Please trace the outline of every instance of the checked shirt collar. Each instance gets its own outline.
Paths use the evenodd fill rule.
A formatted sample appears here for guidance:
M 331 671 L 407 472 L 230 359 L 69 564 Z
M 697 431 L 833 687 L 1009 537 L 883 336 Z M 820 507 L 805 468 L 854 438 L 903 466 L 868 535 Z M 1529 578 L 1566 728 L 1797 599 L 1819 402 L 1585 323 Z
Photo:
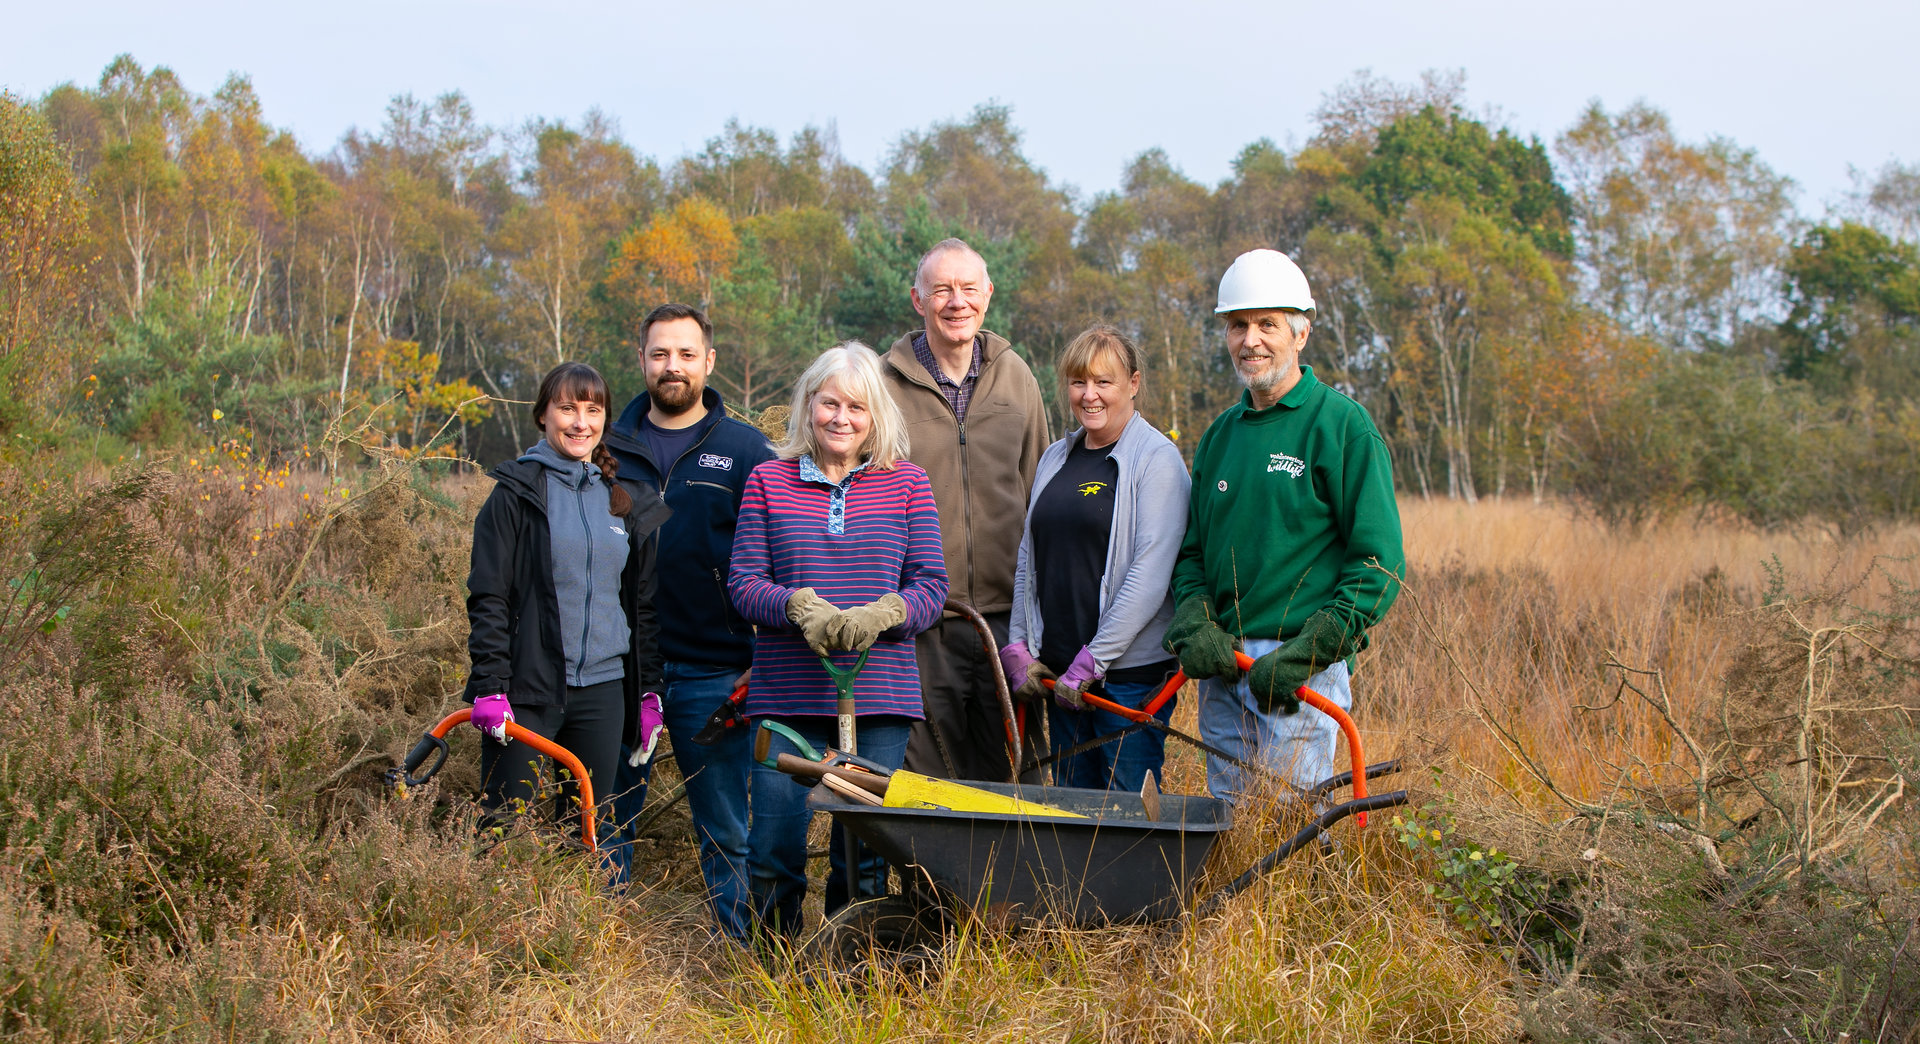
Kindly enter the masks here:
M 977 334 L 974 339 L 973 351 L 968 371 L 959 383 L 952 381 L 940 366 L 931 351 L 926 335 L 924 331 L 912 335 L 911 344 L 916 359 L 928 372 L 954 412 L 957 420 L 964 423 L 972 395 L 976 388 L 984 357 L 984 336 Z

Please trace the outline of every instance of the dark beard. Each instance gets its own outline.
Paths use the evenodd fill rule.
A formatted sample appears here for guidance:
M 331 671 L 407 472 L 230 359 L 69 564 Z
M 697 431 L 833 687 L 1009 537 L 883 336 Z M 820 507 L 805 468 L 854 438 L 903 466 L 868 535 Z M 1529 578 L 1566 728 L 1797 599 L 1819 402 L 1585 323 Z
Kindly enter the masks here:
M 688 412 L 699 400 L 702 393 L 694 389 L 690 382 L 668 381 L 650 389 L 650 406 L 660 410 L 668 416 L 677 416 Z

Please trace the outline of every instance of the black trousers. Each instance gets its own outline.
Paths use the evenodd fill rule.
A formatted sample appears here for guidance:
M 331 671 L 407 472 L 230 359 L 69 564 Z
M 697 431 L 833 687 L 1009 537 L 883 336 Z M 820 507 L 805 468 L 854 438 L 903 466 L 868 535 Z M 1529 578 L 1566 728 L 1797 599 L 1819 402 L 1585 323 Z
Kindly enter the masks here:
M 904 768 L 927 775 L 992 782 L 1006 782 L 1010 774 L 1005 713 L 997 698 L 992 674 L 998 648 L 1007 642 L 1010 612 L 983 614 L 995 638 L 995 651 L 991 661 L 977 631 L 967 619 L 944 618 L 916 638 L 916 659 L 922 687 L 923 712 L 928 720 L 915 723 L 908 744 Z M 1041 740 L 1045 711 L 1038 707 L 1028 709 L 1023 745 L 1029 749 Z M 1039 782 L 1038 772 L 1029 772 L 1033 782 Z
M 585 687 L 568 687 L 566 705 L 512 705 L 516 723 L 561 746 L 576 757 L 589 774 L 600 821 L 611 825 L 610 807 L 625 717 L 624 680 L 617 679 Z M 490 820 L 531 809 L 535 798 L 534 781 L 546 757 L 517 739 L 503 746 L 489 738 L 483 740 L 481 752 L 482 802 Z M 562 785 L 551 810 L 555 818 L 563 822 L 578 814 L 577 788 L 570 778 Z M 557 766 L 548 768 L 549 776 L 558 777 Z

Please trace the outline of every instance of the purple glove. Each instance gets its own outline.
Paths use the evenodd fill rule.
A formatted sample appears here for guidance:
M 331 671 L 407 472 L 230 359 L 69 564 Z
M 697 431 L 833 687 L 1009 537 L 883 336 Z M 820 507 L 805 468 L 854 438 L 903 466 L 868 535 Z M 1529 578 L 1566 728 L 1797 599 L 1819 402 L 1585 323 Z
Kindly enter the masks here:
M 646 692 L 641 696 L 639 709 L 640 721 L 637 741 L 638 745 L 629 756 L 629 765 L 636 768 L 647 763 L 651 759 L 659 738 L 664 729 L 664 715 L 661 696 L 653 692 Z
M 1080 694 L 1088 685 L 1104 677 L 1096 669 L 1094 659 L 1088 648 L 1083 647 L 1063 674 L 1059 676 L 1053 691 L 1055 702 L 1064 708 L 1077 711 L 1086 709 Z
M 504 693 L 478 697 L 474 702 L 470 723 L 483 734 L 504 745 L 509 742 L 505 725 L 515 720 L 508 697 Z
M 1052 673 L 1033 656 L 1024 642 L 1014 642 L 1002 648 L 999 655 L 1009 687 L 1014 693 L 1031 698 L 1037 698 L 1045 691 L 1041 680 L 1052 678 Z

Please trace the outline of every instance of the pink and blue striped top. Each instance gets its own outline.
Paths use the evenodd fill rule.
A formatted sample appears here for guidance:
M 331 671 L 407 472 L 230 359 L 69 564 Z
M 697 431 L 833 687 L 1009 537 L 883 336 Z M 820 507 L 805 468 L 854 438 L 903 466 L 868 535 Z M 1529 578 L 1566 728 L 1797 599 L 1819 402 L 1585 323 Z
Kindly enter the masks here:
M 736 609 L 759 628 L 745 712 L 749 717 L 835 714 L 838 694 L 816 657 L 786 617 L 786 603 L 797 588 L 808 587 L 839 608 L 852 608 L 897 591 L 908 605 L 907 623 L 882 634 L 854 688 L 858 713 L 923 717 L 913 637 L 938 621 L 949 590 L 936 509 L 927 475 L 920 467 L 903 461 L 891 472 L 862 467 L 836 485 L 802 472 L 806 458 L 763 462 L 747 477 L 738 518 L 728 584 Z M 835 666 L 851 668 L 858 654 L 835 654 Z

